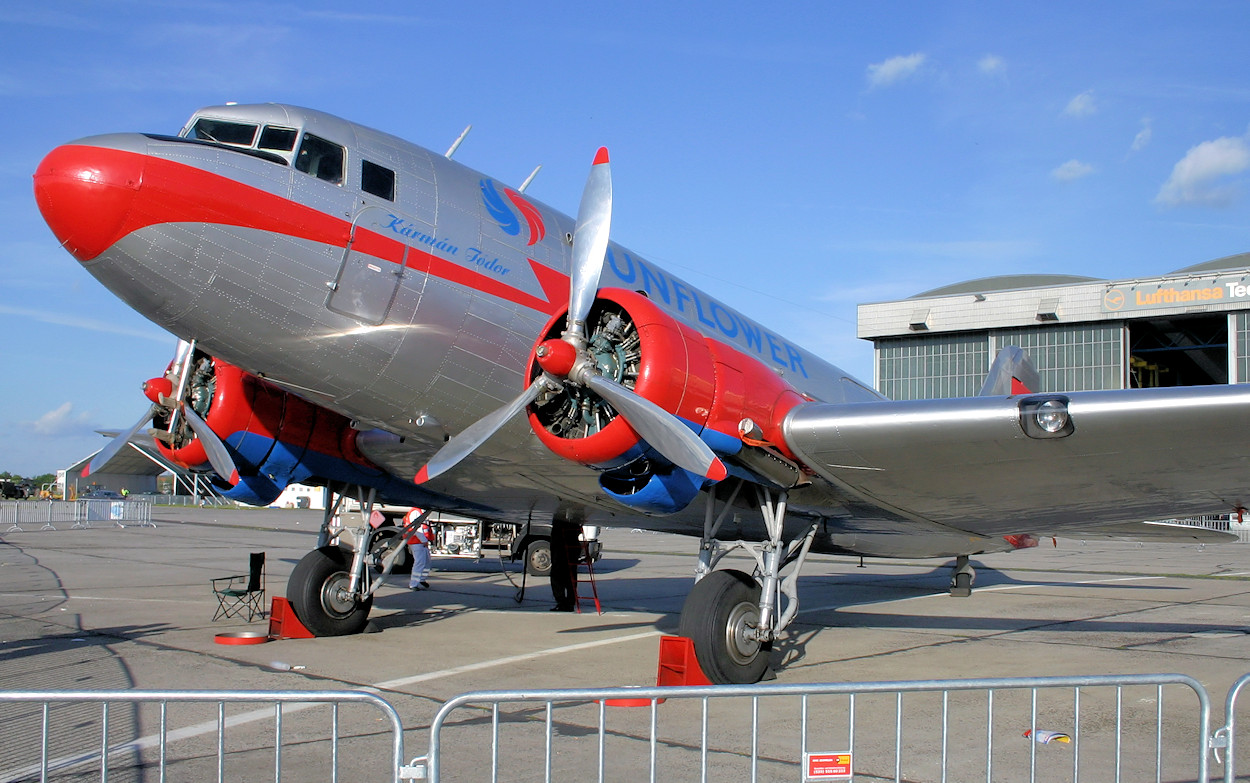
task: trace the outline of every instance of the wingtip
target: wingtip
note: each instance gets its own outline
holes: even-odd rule
[[[600,147],[597,152],[594,161],[594,165],[609,163],[609,153],[607,147]]]

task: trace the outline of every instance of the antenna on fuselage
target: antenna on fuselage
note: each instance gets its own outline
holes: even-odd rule
[[[518,192],[523,193],[535,178],[543,166],[539,164],[522,183],[518,188]]]
[[[470,123],[464,130],[445,153],[445,157],[449,159],[452,157],[472,129],[472,125]]]

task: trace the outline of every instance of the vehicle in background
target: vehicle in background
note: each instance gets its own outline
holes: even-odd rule
[[[531,576],[549,576],[551,568],[551,522],[532,522],[525,525],[478,520],[458,515],[434,512],[428,520],[435,533],[435,539],[431,546],[431,556],[478,560],[484,557],[483,548],[492,548],[513,562],[522,561]],[[375,552],[384,550],[389,539],[400,534],[400,523],[408,507],[377,504],[375,508],[385,518],[378,525],[370,547]],[[602,549],[598,526],[585,526],[580,538],[585,548],[584,556],[592,562],[598,562]],[[399,553],[391,573],[408,573],[411,568],[411,560],[406,550]],[[358,501],[348,498],[343,503],[343,514],[357,514],[361,506]],[[348,541],[354,538],[349,520],[344,522],[341,535]]]
[[[121,493],[111,490],[96,489],[85,493],[79,496],[79,499],[95,499],[118,500],[123,500],[126,498]]]

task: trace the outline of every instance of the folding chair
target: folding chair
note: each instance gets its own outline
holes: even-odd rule
[[[264,614],[265,585],[265,552],[255,552],[250,554],[249,573],[212,579],[212,589],[219,602],[219,607],[212,620],[241,616],[246,610],[248,623],[252,621],[255,616]]]

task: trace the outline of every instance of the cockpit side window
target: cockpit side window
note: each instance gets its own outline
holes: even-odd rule
[[[189,134],[190,138],[225,144],[245,146],[251,146],[255,138],[257,130],[257,125],[205,118],[201,118],[196,121]]]
[[[361,175],[361,190],[389,201],[394,201],[395,177],[395,171],[367,160],[362,160]]]
[[[295,163],[295,169],[336,185],[341,185],[343,181],[345,151],[343,147],[307,132],[303,138]]]
[[[297,134],[296,129],[273,126],[265,126],[261,133],[258,145],[258,149],[281,152],[291,152],[294,148]]]

